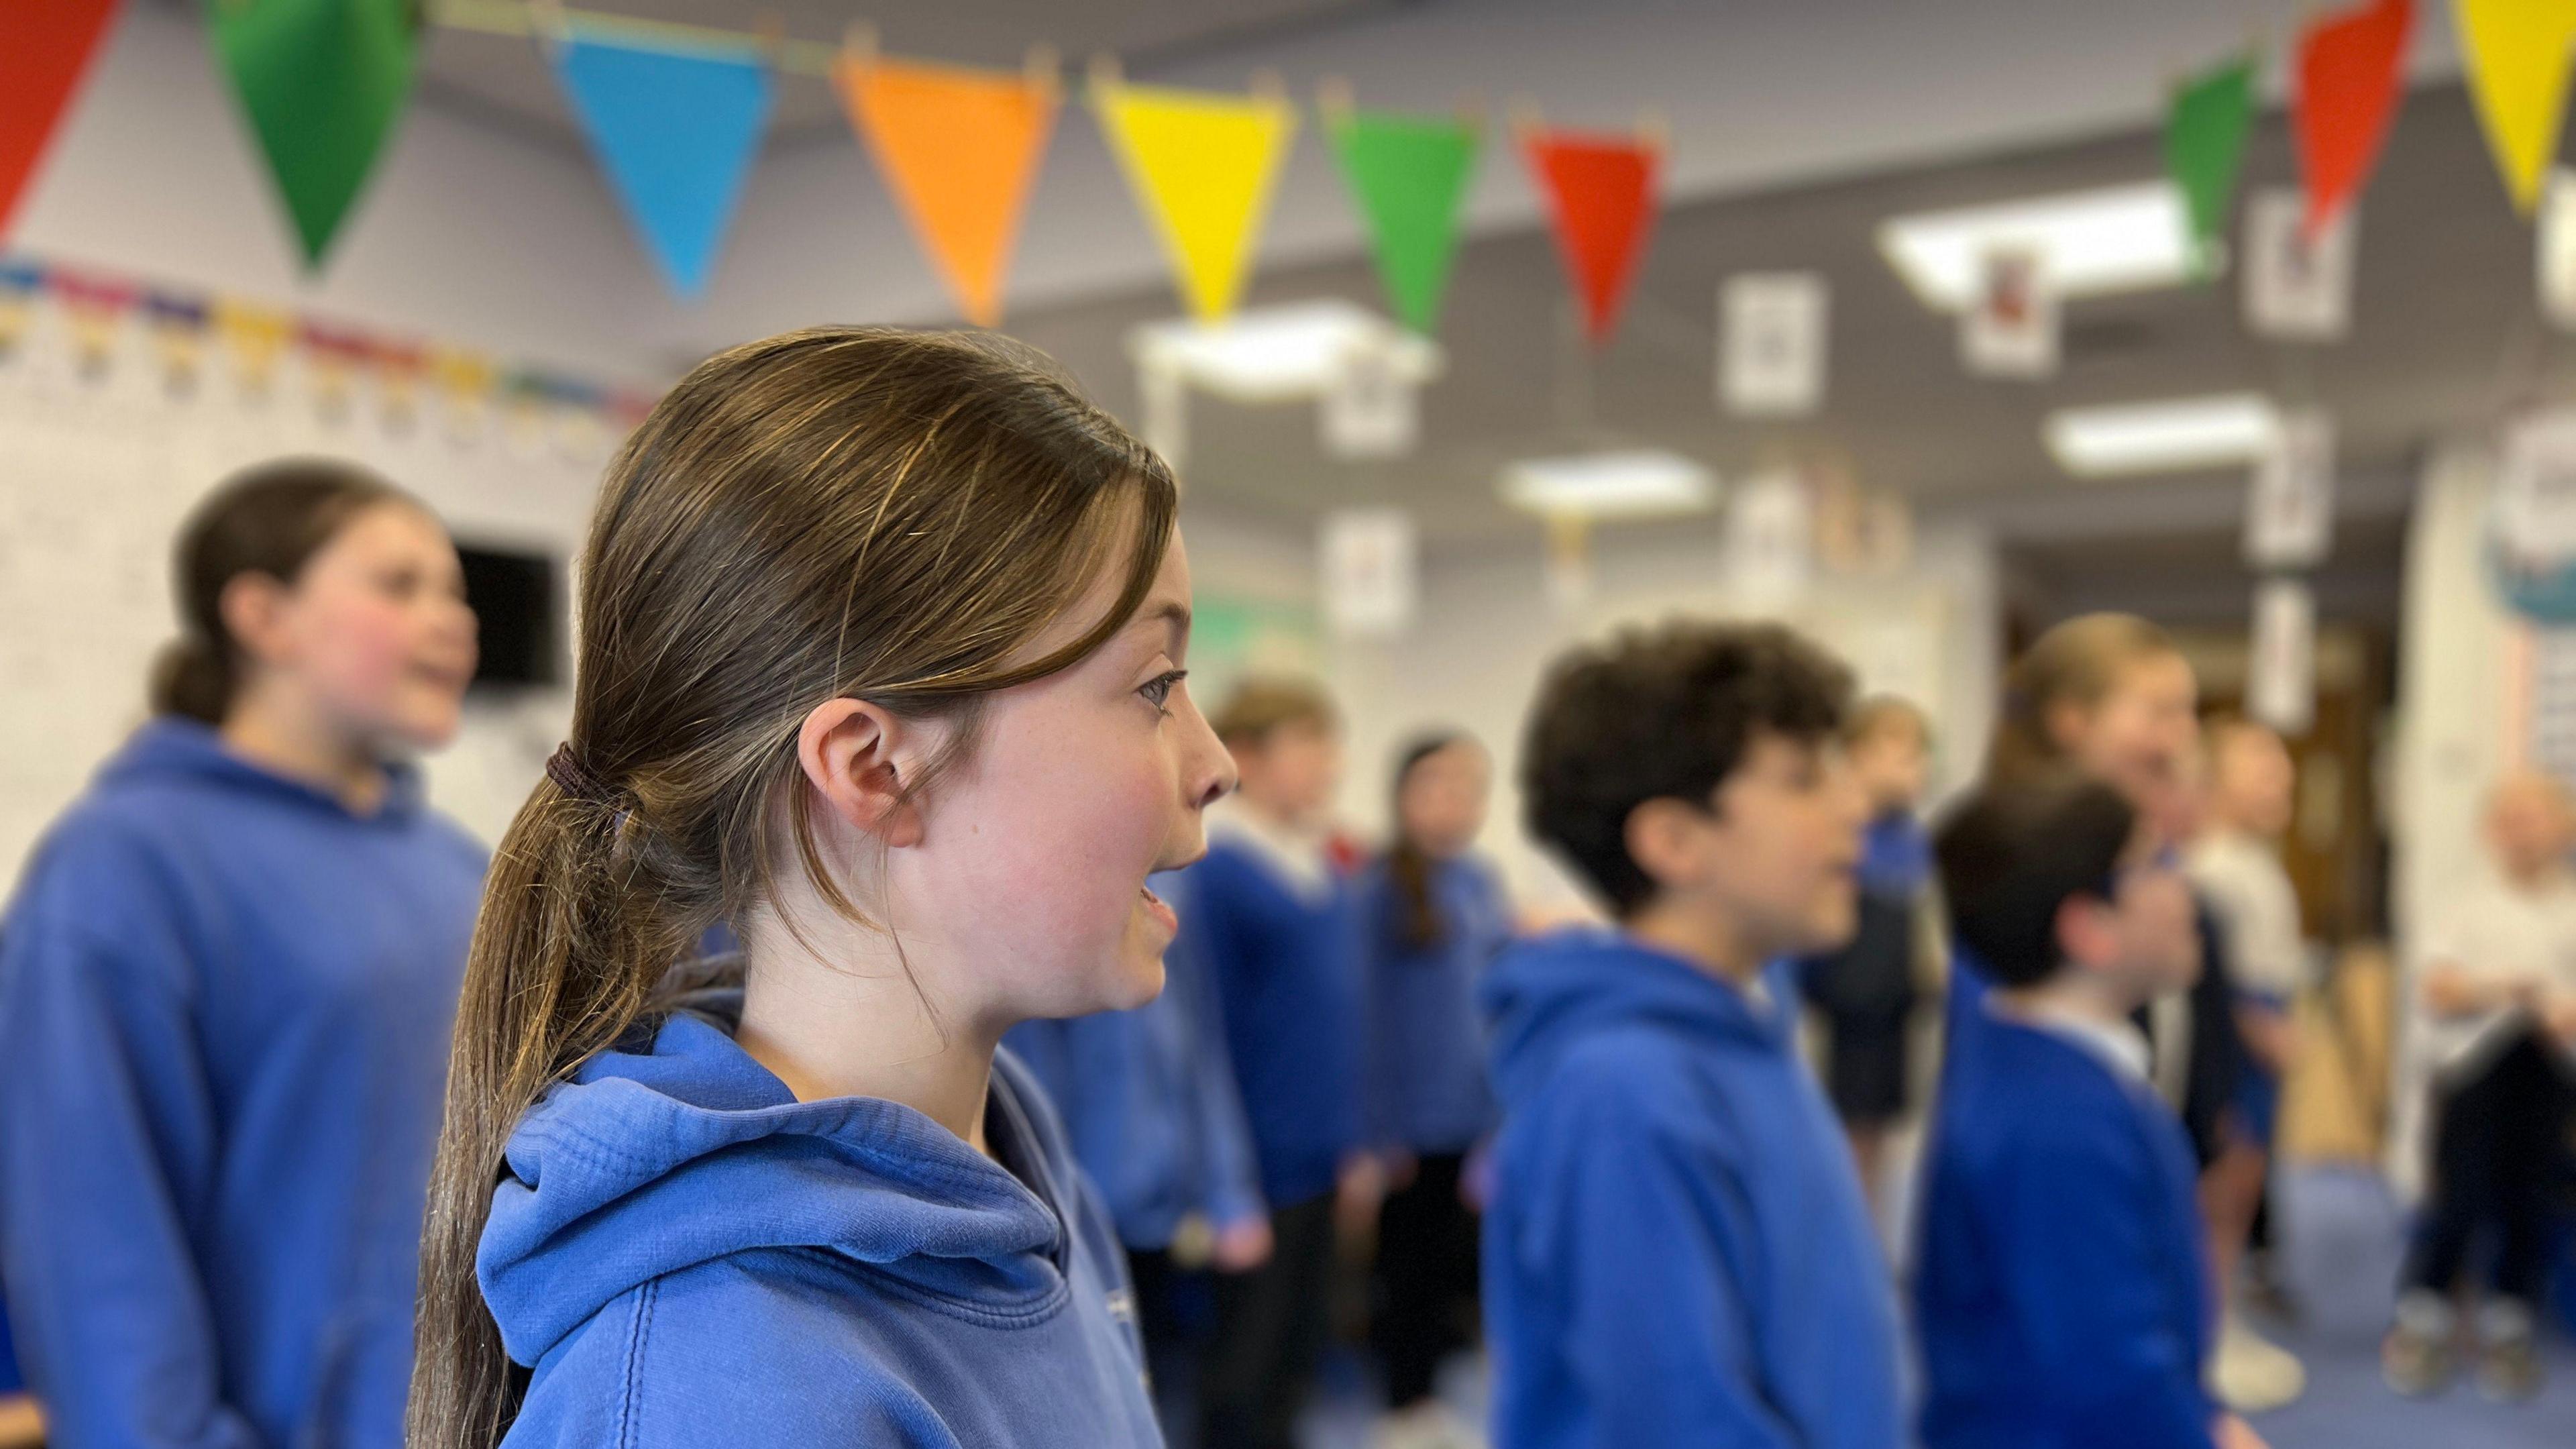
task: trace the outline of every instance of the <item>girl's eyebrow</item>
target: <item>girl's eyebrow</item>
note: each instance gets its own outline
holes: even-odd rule
[[[1192,611],[1188,605],[1176,600],[1166,600],[1158,605],[1150,604],[1140,610],[1130,628],[1145,628],[1160,624],[1168,626],[1170,631],[1169,637],[1175,645],[1188,637],[1192,622]]]

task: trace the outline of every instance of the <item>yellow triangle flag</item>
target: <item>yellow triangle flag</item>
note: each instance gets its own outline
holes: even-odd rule
[[[2571,45],[2576,45],[2576,5],[2563,0],[2457,0],[2456,11],[2465,67],[2488,142],[2517,209],[2528,216],[2536,205],[2545,173],[2557,150],[2570,77]]]
[[[1197,318],[1216,321],[1234,309],[1248,274],[1255,239],[1267,214],[1278,169],[1297,127],[1297,112],[1286,100],[1094,82],[1092,93],[1104,130],[1176,270],[1182,296]]]
[[[1054,86],[1019,75],[851,57],[843,60],[835,71],[846,108],[950,291],[971,321],[987,328],[1000,324],[1005,277],[1027,199],[1052,128],[1058,98]]]

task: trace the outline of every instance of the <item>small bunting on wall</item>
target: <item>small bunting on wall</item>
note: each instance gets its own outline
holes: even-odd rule
[[[1234,310],[1247,279],[1260,232],[1267,219],[1278,170],[1297,128],[1297,111],[1284,97],[1258,94],[1241,96],[1128,85],[1104,71],[1095,75],[1090,90],[1102,127],[1174,268],[1182,300],[1200,321],[1220,320]]]
[[[616,193],[673,292],[689,300],[702,296],[773,107],[773,82],[755,49],[692,52],[626,43],[622,38],[575,28],[558,37],[552,47],[554,69]]]
[[[2253,85],[2257,67],[2256,58],[2249,54],[2220,64],[2184,81],[2175,91],[2166,126],[2165,145],[2168,170],[2185,199],[2194,246],[2194,268],[2203,278],[2215,273],[2238,183],[2253,112]]]
[[[2293,128],[2307,202],[2304,226],[2311,237],[2322,233],[2361,192],[2378,160],[2399,102],[2403,54],[2412,18],[2412,0],[2369,0],[2356,8],[2325,16],[2311,25],[2302,36],[2296,65]]]
[[[1523,127],[1522,144],[1530,168],[1546,199],[1560,254],[1581,305],[1585,334],[1596,348],[1613,336],[1651,226],[1655,178],[1660,161],[1659,148],[1648,141],[1550,130],[1532,124]]]
[[[2576,5],[2562,0],[2454,0],[2464,67],[2486,139],[2516,210],[2526,217],[2535,211],[2546,172],[2557,151],[2565,113],[2571,63],[2576,63]]]
[[[987,328],[1000,325],[1010,259],[1061,100],[1051,63],[1033,63],[1026,74],[995,73],[885,60],[863,51],[846,57],[834,74],[844,105],[948,291],[971,322]]]
[[[0,7],[0,19],[5,19],[5,40],[0,42],[0,235],[6,234],[15,209],[91,59],[115,7],[115,0],[9,0]]]
[[[1460,205],[1480,146],[1477,127],[1453,118],[1414,116],[1355,108],[1338,93],[1322,104],[1324,127],[1347,184],[1369,230],[1377,271],[1397,316],[1417,333],[1433,333],[1456,254]]]
[[[410,95],[416,71],[416,7],[408,0],[209,0],[211,35],[293,224],[308,269],[317,270],[373,169]]]

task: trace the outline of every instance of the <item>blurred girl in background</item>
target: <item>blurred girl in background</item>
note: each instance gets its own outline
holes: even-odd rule
[[[0,937],[0,1265],[28,1378],[64,1445],[400,1445],[418,1244],[452,1019],[485,858],[477,844],[425,805],[411,757],[452,739],[478,651],[456,552],[436,518],[384,480],[344,463],[302,459],[255,468],[218,486],[181,533],[174,579],[182,629],[152,679],[153,714],[37,846]]]

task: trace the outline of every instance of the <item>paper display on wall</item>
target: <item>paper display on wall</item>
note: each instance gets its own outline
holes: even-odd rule
[[[1821,404],[1825,383],[1828,293],[1824,279],[1815,273],[1748,273],[1729,278],[1720,292],[1719,401],[1730,412],[1750,416],[1796,416],[1811,413]]]
[[[1401,367],[1390,348],[1363,345],[1350,350],[1335,385],[1322,395],[1318,413],[1323,445],[1329,456],[1346,460],[1403,457],[1413,452],[1419,439],[1419,387],[1413,376]]]
[[[2313,595],[2305,581],[2276,578],[2259,584],[2254,597],[2252,649],[2246,695],[2249,715],[2292,739],[2304,735],[2313,723],[2315,686],[2315,620]]]
[[[1323,612],[1332,631],[1343,636],[1387,636],[1401,633],[1411,625],[1418,609],[1418,533],[1411,515],[1396,507],[1342,510],[1326,516],[1321,526],[1319,548],[1322,560]]]
[[[2249,197],[2245,212],[2244,319],[2248,328],[2257,334],[2283,340],[2333,341],[2349,333],[2356,208],[2346,205],[2312,238],[2303,225],[2306,203],[2297,191],[2277,188],[2260,191]]]
[[[1794,471],[1776,470],[1748,479],[1728,506],[1724,547],[1726,581],[1740,601],[1756,607],[1783,607],[1801,598],[1811,578],[1814,549],[1814,511],[1809,490]]]
[[[2538,289],[2543,311],[2550,323],[2561,330],[2576,331],[2576,172],[2562,167],[2551,171],[2539,207],[2535,253]]]
[[[2535,414],[2507,432],[2498,474],[2494,508],[2497,540],[2512,562],[2524,566],[2552,566],[2576,560],[2576,408],[2559,408]]]
[[[2258,568],[2307,568],[2324,560],[2330,548],[2333,507],[2334,431],[2332,418],[2320,409],[2301,409],[2285,415],[2275,447],[2254,465],[2249,490],[2244,549],[2246,561]]]
[[[2002,246],[1989,251],[1983,259],[1979,291],[1973,304],[1961,315],[1961,361],[1971,373],[1990,377],[2041,378],[2054,374],[2059,362],[2059,307],[2039,250],[2030,247]]]

